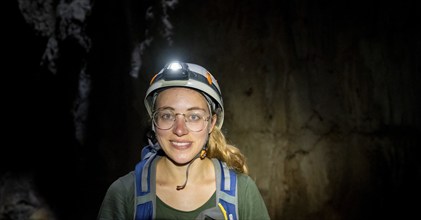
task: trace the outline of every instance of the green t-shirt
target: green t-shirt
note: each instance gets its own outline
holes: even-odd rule
[[[107,191],[101,206],[97,220],[123,220],[134,219],[135,198],[134,191],[134,179],[135,175],[133,170],[131,172],[119,178],[111,184]],[[239,219],[257,219],[261,220],[270,219],[268,212],[263,199],[255,183],[248,175],[242,174],[237,174],[237,180],[238,186],[237,190],[238,194],[238,209]],[[158,198],[156,198],[156,219],[195,219],[197,215],[206,209],[215,207],[216,201],[215,193],[204,205],[197,209],[189,212],[177,210],[165,204]]]
[[[156,197],[156,204],[157,208],[156,215],[156,219],[195,219],[200,213],[206,209],[210,208],[215,207],[216,197],[216,193],[214,193],[210,199],[204,204],[200,207],[195,210],[191,211],[182,211],[175,209],[172,207],[163,202],[159,197]]]

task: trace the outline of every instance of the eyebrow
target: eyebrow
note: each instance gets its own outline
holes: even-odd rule
[[[168,106],[164,106],[159,108],[158,108],[154,111],[161,110],[170,110],[174,111],[176,110],[172,107]],[[206,112],[206,109],[198,107],[190,107],[192,108],[188,108],[187,111],[197,110],[201,110]]]

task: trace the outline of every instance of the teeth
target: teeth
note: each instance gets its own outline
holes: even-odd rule
[[[171,143],[177,146],[186,146],[190,144],[187,142],[173,142]]]

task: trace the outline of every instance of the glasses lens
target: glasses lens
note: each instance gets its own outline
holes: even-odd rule
[[[154,113],[153,117],[153,121],[156,127],[160,129],[166,130],[170,129],[174,126],[177,115],[181,115],[184,116],[184,119],[186,127],[191,131],[197,132],[203,130],[205,127],[209,119],[209,117],[205,111],[201,110],[196,110],[188,111],[188,112],[184,114],[180,113],[176,113],[170,110],[159,110]]]
[[[159,110],[161,111],[156,111],[153,116],[153,120],[156,127],[157,126],[158,128],[166,130],[171,128],[173,125],[175,120],[175,116],[174,112],[167,110]]]
[[[208,121],[206,112],[202,110],[195,110],[189,112],[184,115],[185,117],[186,124],[189,129],[189,130],[197,132],[203,130],[206,125],[207,120]]]

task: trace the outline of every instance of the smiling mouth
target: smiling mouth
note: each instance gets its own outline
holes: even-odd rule
[[[190,146],[191,144],[191,142],[183,142],[171,141],[171,144],[177,148],[186,148]]]

